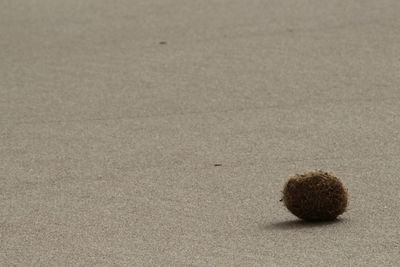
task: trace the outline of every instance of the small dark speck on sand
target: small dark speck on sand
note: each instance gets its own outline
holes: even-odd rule
[[[217,167],[218,166],[222,166],[222,164],[215,164],[213,165]]]
[[[166,41],[162,41],[158,43],[162,45],[168,44],[167,43]]]

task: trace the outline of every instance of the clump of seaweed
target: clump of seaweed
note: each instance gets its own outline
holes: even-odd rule
[[[297,174],[289,178],[284,187],[283,194],[283,201],[288,210],[301,219],[309,221],[322,220],[333,220],[346,211],[348,200],[348,195],[347,190],[339,179],[333,175],[323,171],[319,170],[301,174]]]

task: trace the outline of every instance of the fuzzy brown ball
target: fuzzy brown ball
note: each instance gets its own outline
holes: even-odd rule
[[[333,220],[346,211],[348,200],[348,194],[346,189],[338,178],[326,172],[320,171],[315,171],[303,174],[298,174],[288,179],[283,191],[283,200],[288,210],[298,217],[304,220]]]

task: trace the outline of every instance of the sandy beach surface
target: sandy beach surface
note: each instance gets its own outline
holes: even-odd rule
[[[400,3],[396,0],[373,1],[305,0],[117,0],[113,1],[99,0],[2,0],[0,4],[0,266],[398,266],[400,259]],[[299,221],[285,209],[280,199],[285,180],[289,175],[316,169],[330,171],[342,179],[350,194],[349,210],[337,222],[309,224]]]

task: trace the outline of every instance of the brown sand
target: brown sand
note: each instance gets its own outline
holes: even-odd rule
[[[250,0],[209,0],[195,1],[173,0],[67,0],[15,1],[5,0],[0,2],[0,263],[4,266],[315,266],[396,266],[400,260],[399,141],[400,119],[400,2],[396,0],[371,1],[306,0],[272,1]],[[351,193],[350,208],[337,223],[305,224],[295,219],[278,200],[287,174],[307,171],[311,169],[327,169],[341,177]]]

